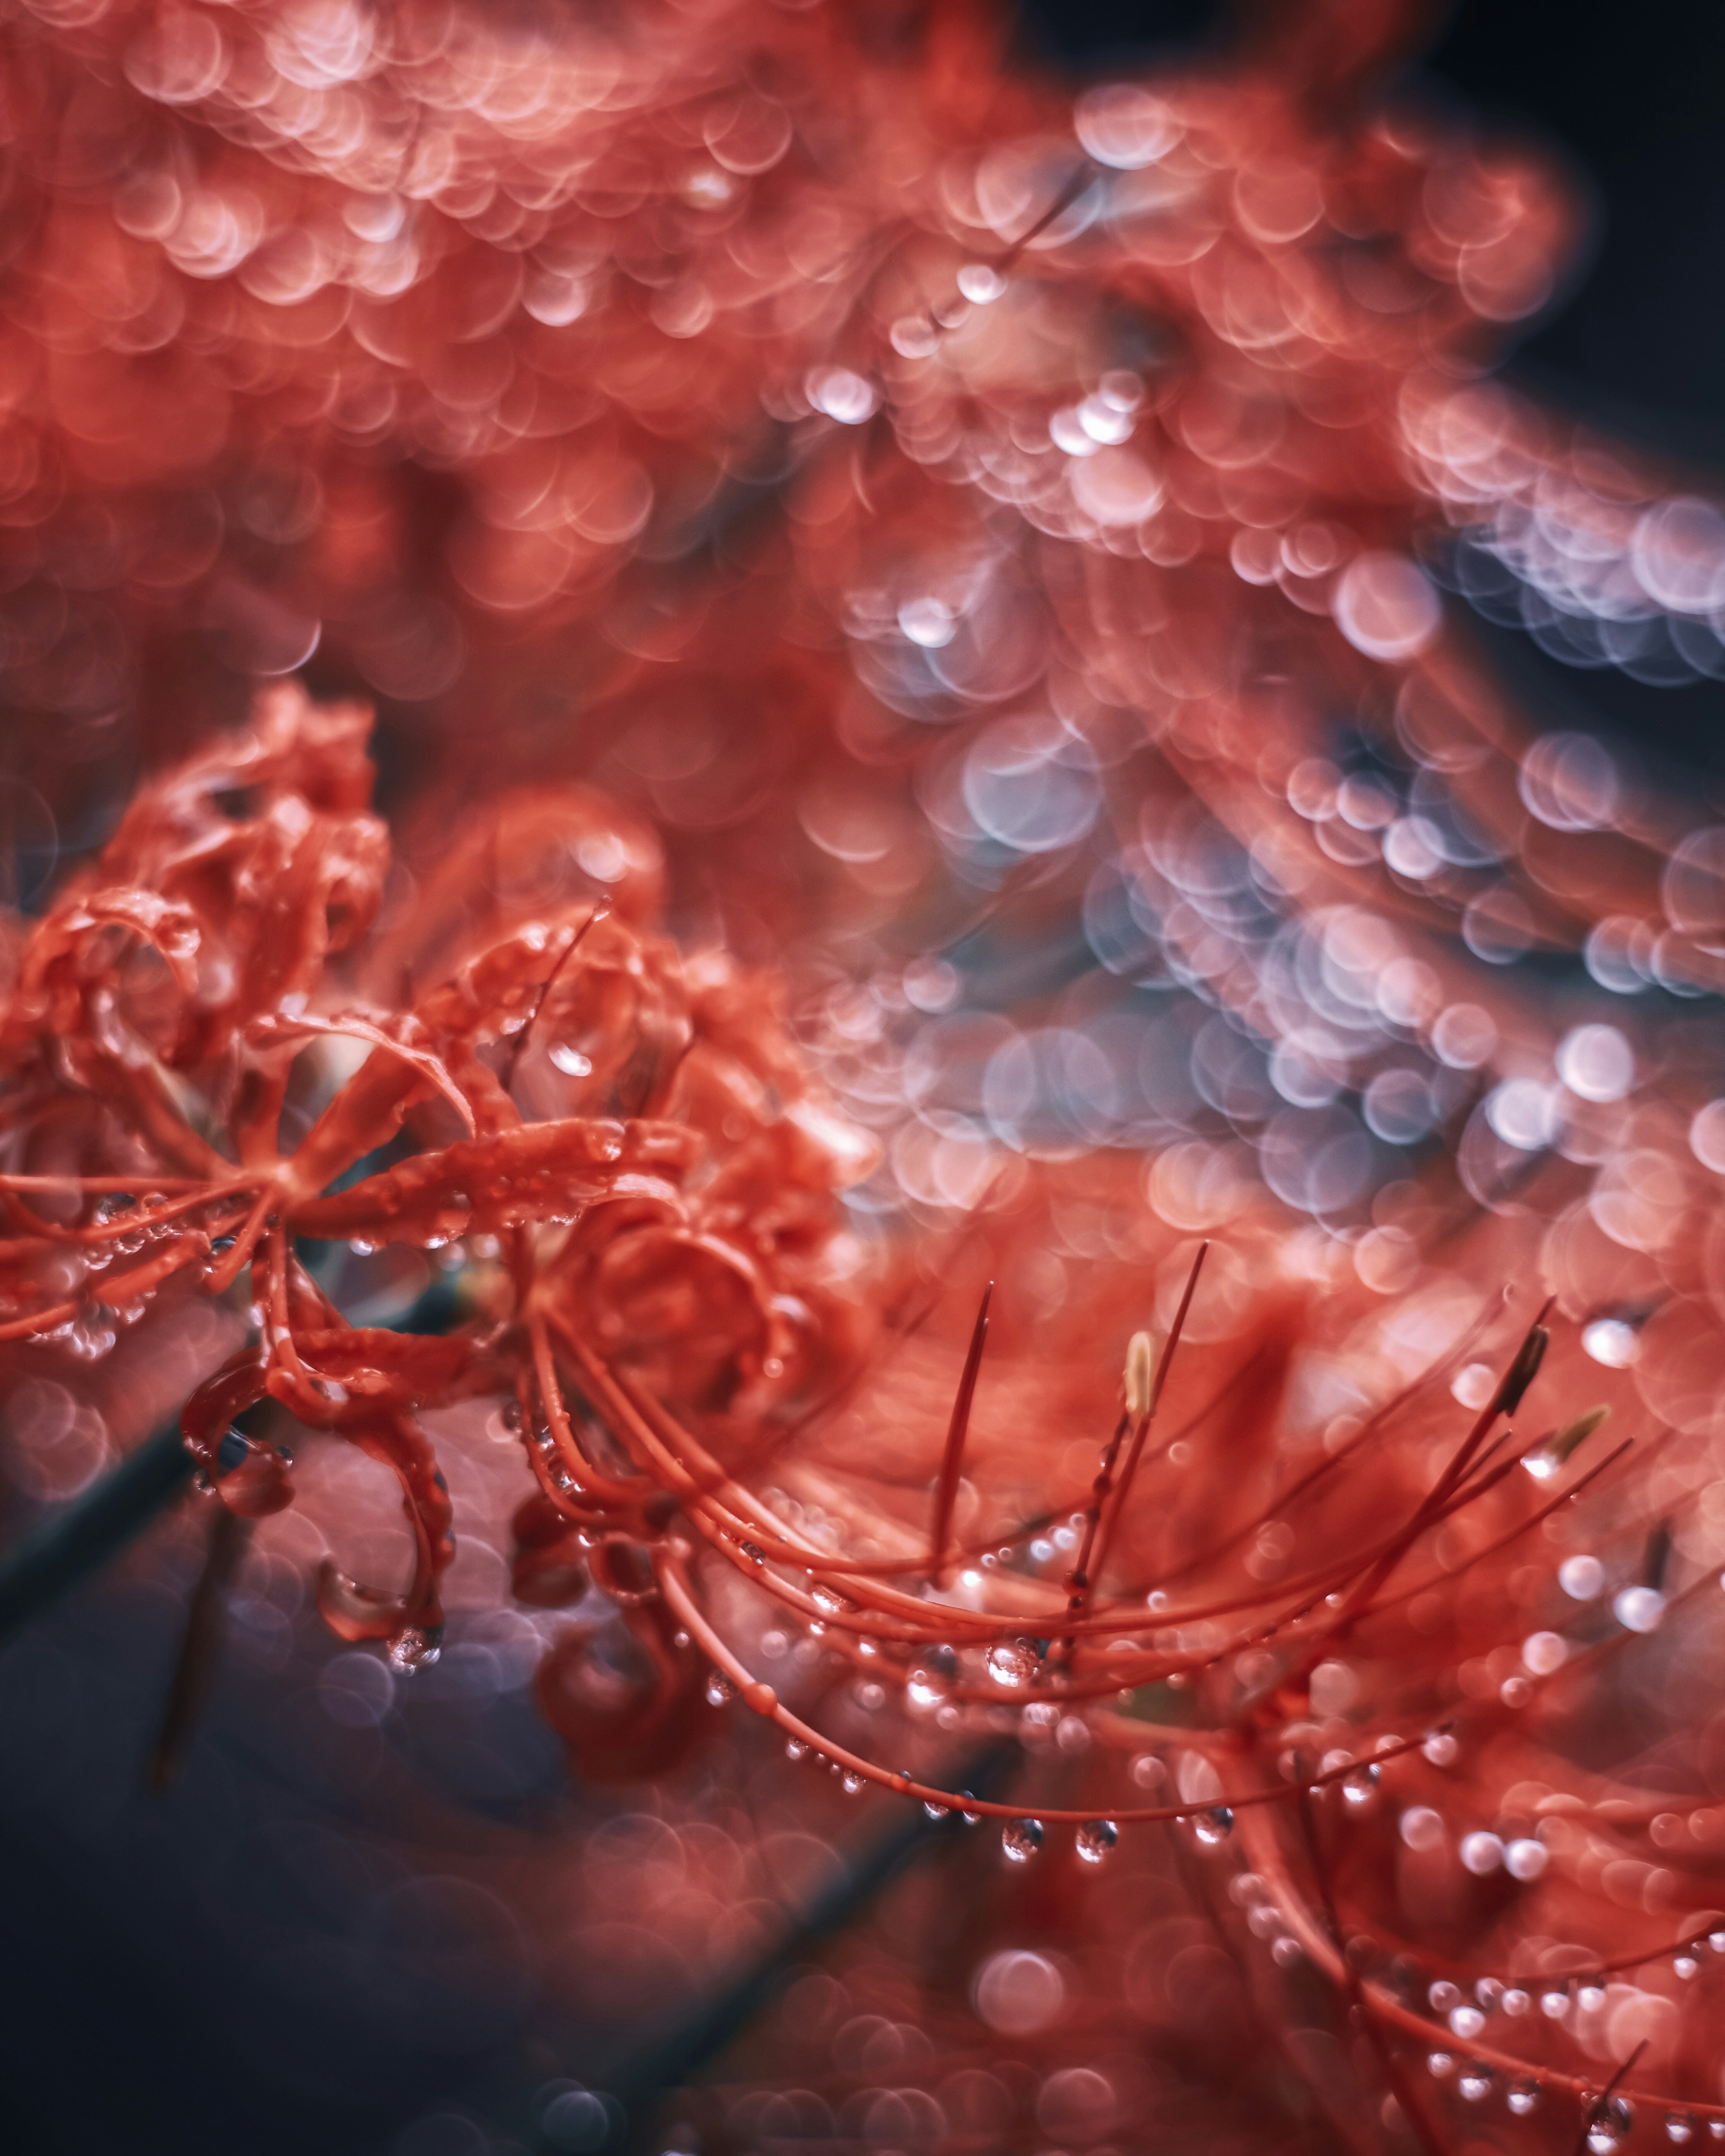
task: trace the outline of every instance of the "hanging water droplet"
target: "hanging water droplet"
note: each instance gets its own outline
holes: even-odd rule
[[[792,1736],[786,1743],[785,1750],[787,1758],[793,1763],[799,1762],[807,1756],[809,1748],[804,1740]]]
[[[1666,2138],[1675,2144],[1686,2144],[1692,2138],[1695,2128],[1695,2120],[1691,2113],[1674,2112],[1667,2115],[1664,2123]]]
[[[932,1800],[925,1800],[923,1807],[926,1815],[932,1820],[941,1820],[950,1816],[950,1807]]]
[[[1008,1859],[1015,1863],[1025,1863],[1040,1850],[1044,1839],[1044,1829],[1040,1821],[1032,1819],[1018,1819],[1007,1822],[1001,1833],[1003,1851]]]
[[[1579,1987],[1577,1996],[1579,2007],[1584,2013],[1597,2013],[1604,2008],[1606,1995],[1604,1987],[1596,1984],[1585,1984]]]
[[[1672,1966],[1674,1973],[1680,1979],[1686,1981],[1693,1979],[1698,1972],[1699,1963],[1690,1954],[1679,1954],[1674,1957]]]
[[[999,1642],[989,1650],[986,1661],[987,1673],[993,1682],[1004,1689],[1019,1689],[1029,1681],[1035,1671],[1038,1661],[1034,1650],[1022,1641]]]
[[[388,1642],[388,1651],[390,1662],[399,1671],[411,1671],[434,1666],[440,1657],[444,1628],[408,1626],[395,1635]]]
[[[824,1580],[815,1582],[811,1590],[811,1599],[818,1608],[829,1616],[842,1613],[847,1607],[845,1598]]]
[[[1449,2052],[1435,2051],[1427,2055],[1427,2070],[1433,2077],[1441,2079],[1448,2077],[1454,2069],[1454,2058]]]
[[[1192,1821],[1193,1831],[1197,1840],[1206,1847],[1217,1847],[1229,1837],[1234,1828],[1234,1813],[1229,1806],[1216,1806],[1195,1816]]]
[[[1541,1994],[1540,2003],[1542,2011],[1548,2019],[1560,2019],[1567,2013],[1570,2002],[1567,1988],[1548,1989]]]
[[[845,1770],[841,1778],[841,1787],[847,1795],[855,1795],[863,1788],[865,1777],[853,1770]]]
[[[907,1697],[913,1707],[926,1710],[937,1706],[945,1696],[945,1686],[931,1671],[920,1667],[911,1671],[906,1683]]]
[[[1483,2099],[1491,2090],[1494,2077],[1490,2069],[1476,2061],[1467,2061],[1463,2063],[1457,2082],[1458,2092],[1465,2100],[1476,2102]]]
[[[559,1043],[552,1046],[548,1052],[549,1060],[557,1069],[564,1075],[574,1077],[583,1077],[590,1074],[593,1067],[590,1058],[567,1044]]]
[[[721,1671],[715,1670],[709,1674],[706,1687],[706,1697],[708,1703],[716,1708],[725,1706],[737,1697],[737,1686]]]
[[[1707,1936],[1707,1943],[1711,1950],[1716,1953],[1725,1954],[1725,1930],[1717,1930],[1709,1933]]]
[[[740,1544],[741,1553],[752,1563],[758,1565],[764,1563],[764,1553],[759,1547],[752,1542],[745,1541]]]
[[[1425,1738],[1421,1747],[1422,1754],[1428,1763],[1445,1768],[1453,1764],[1459,1755],[1459,1744],[1454,1735],[1447,1731],[1435,1731]]]
[[[1589,2112],[1585,2145],[1593,2156],[1611,2156],[1630,2131],[1633,2116],[1630,2104],[1621,2097],[1613,2097],[1595,2104]]]
[[[1345,1804],[1354,1810],[1363,1810],[1373,1803],[1376,1796],[1381,1770],[1375,1762],[1355,1768],[1341,1782],[1342,1794]]]
[[[1449,2023],[1452,2034],[1466,2041],[1477,2037],[1484,2028],[1485,2015],[1476,2006],[1461,2005],[1453,2009],[1449,2016]]]
[[[965,1809],[961,1815],[963,1823],[968,1826],[974,1826],[979,1823],[982,1815]],[[961,1798],[974,1801],[974,1793],[967,1789],[960,1792]]]
[[[1100,1865],[1118,1844],[1118,1827],[1112,1820],[1097,1820],[1086,1822],[1079,1828],[1076,1838],[1076,1852],[1081,1860],[1091,1865]]]
[[[1521,2118],[1529,2115],[1537,2108],[1539,2100],[1539,2091],[1537,2084],[1529,2081],[1522,2081],[1512,2084],[1507,2092],[1507,2107],[1512,2114]]]

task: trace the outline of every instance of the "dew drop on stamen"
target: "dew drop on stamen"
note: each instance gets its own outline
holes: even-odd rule
[[[1507,2107],[1513,2115],[1522,2118],[1529,2115],[1537,2108],[1539,2099],[1539,2092],[1537,2084],[1523,2080],[1511,2085],[1507,2093]]]
[[[1041,1821],[1024,1817],[1007,1822],[1002,1831],[1002,1849],[1008,1861],[1020,1864],[1029,1861],[1041,1848],[1044,1839],[1044,1830]]]
[[[705,1696],[709,1705],[718,1708],[726,1705],[737,1697],[737,1686],[723,1672],[715,1670],[710,1673],[706,1681]]]
[[[1098,1820],[1087,1822],[1080,1827],[1076,1836],[1076,1849],[1081,1861],[1092,1865],[1100,1865],[1115,1848],[1118,1840],[1118,1828],[1112,1820]]]
[[[1038,1664],[1034,1650],[1021,1642],[999,1642],[988,1650],[985,1663],[989,1680],[1004,1689],[1020,1689],[1030,1681]]]
[[[1457,2080],[1458,2092],[1466,2101],[1475,2102],[1481,2101],[1490,2092],[1493,2086],[1494,2076],[1489,2069],[1476,2062],[1470,2061],[1464,2064]]]
[[[1226,1840],[1234,1828],[1234,1813],[1229,1806],[1216,1806],[1195,1816],[1193,1821],[1193,1832],[1197,1840],[1205,1847],[1217,1847]]]

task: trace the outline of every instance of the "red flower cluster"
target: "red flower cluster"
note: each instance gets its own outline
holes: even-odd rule
[[[395,1006],[357,993],[389,859],[385,829],[367,810],[367,713],[316,709],[285,689],[264,700],[253,731],[142,788],[97,863],[70,880],[24,941],[5,1018],[8,1340],[86,1341],[177,1293],[224,1294],[249,1271],[255,1341],[198,1389],[184,1409],[186,1437],[223,1502],[260,1515],[291,1502],[291,1476],[280,1447],[231,1425],[267,1395],[308,1430],[339,1433],[395,1471],[414,1541],[413,1582],[399,1594],[324,1574],[322,1607],[344,1637],[387,1639],[403,1661],[433,1652],[441,1626],[437,1583],[452,1553],[450,1506],[418,1413],[481,1392],[510,1398],[551,1517],[595,1538],[654,1513],[661,1481],[595,1463],[570,1418],[559,1366],[619,1364],[675,1402],[749,1430],[837,1379],[855,1354],[860,1321],[834,1190],[869,1163],[868,1142],[830,1111],[789,1046],[770,988],[713,955],[689,961],[625,917],[650,902],[650,883],[622,870],[651,846],[591,795],[550,805],[559,847],[573,837],[614,874],[615,910],[601,885],[526,919],[471,887],[445,982]],[[489,1269],[488,1317],[450,1336],[426,1337],[350,1326],[316,1281],[318,1243],[440,1249],[464,1237]],[[362,1052],[350,1075],[311,1052],[339,1042]]]

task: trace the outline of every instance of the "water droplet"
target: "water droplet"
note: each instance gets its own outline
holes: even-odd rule
[[[1478,2007],[1463,2004],[1454,2008],[1449,2016],[1449,2023],[1452,2034],[1465,2041],[1474,2039],[1480,2035],[1485,2025],[1485,2015]]]
[[[1589,2014],[1599,2012],[1604,2005],[1606,1994],[1604,1987],[1596,1984],[1583,1984],[1578,1991],[1578,2004],[1582,2012]]]
[[[1079,1828],[1076,1839],[1076,1851],[1082,1861],[1093,1865],[1101,1864],[1117,1845],[1118,1840],[1118,1828],[1111,1820],[1098,1820],[1087,1822]]]
[[[1445,2016],[1461,2003],[1462,1995],[1458,1986],[1448,1979],[1440,1979],[1431,1984],[1428,1992],[1428,2002],[1433,2012]]]
[[[807,1756],[809,1748],[805,1742],[793,1736],[786,1742],[785,1751],[787,1758],[793,1763],[799,1762]]]
[[[1039,1851],[1044,1840],[1044,1830],[1041,1822],[1034,1819],[1019,1819],[1007,1822],[1002,1832],[1002,1846],[1007,1858],[1015,1863],[1025,1863]]]
[[[1435,2051],[1427,2055],[1427,2069],[1433,2077],[1441,2079],[1448,2077],[1454,2069],[1454,2058],[1449,2052]]]
[[[815,1582],[811,1589],[811,1599],[818,1608],[829,1616],[844,1612],[848,1606],[845,1597],[824,1581]]]
[[[1022,1641],[1000,1642],[989,1650],[985,1664],[990,1681],[1004,1689],[1020,1689],[1030,1681],[1037,1667],[1037,1658],[1033,1649]]]
[[[1340,1786],[1344,1804],[1353,1810],[1363,1810],[1373,1803],[1376,1796],[1381,1770],[1376,1763],[1372,1763],[1356,1768],[1343,1778]]]
[[[1717,1930],[1710,1933],[1707,1936],[1707,1943],[1711,1950],[1716,1953],[1725,1954],[1725,1930]]]
[[[1543,1993],[1540,1998],[1541,2010],[1548,2018],[1555,2020],[1562,2018],[1568,2011],[1570,2002],[1567,1989],[1550,1989]]]
[[[1662,1620],[1666,1604],[1664,1596],[1655,1589],[1646,1586],[1631,1586],[1622,1590],[1614,1599],[1613,1610],[1620,1623],[1633,1632],[1645,1634],[1656,1630]]]
[[[751,1542],[745,1541],[740,1546],[742,1554],[752,1563],[758,1565],[764,1563],[764,1553],[758,1546]]]
[[[1507,2106],[1512,2113],[1518,2117],[1528,2116],[1537,2108],[1539,2100],[1539,2091],[1537,2084],[1527,2080],[1512,2083],[1507,2093]]]
[[[945,1696],[945,1686],[936,1675],[927,1669],[919,1667],[911,1671],[907,1681],[906,1690],[909,1701],[913,1707],[926,1710],[937,1706]]]
[[[961,1815],[963,1823],[968,1826],[974,1826],[980,1822],[981,1814],[966,1810]],[[962,1799],[974,1800],[974,1793],[967,1789],[959,1793]]]
[[[737,1697],[737,1686],[721,1671],[715,1670],[709,1674],[706,1687],[706,1697],[708,1703],[716,1707],[723,1707]]]
[[[1494,2076],[1489,2069],[1476,2061],[1469,2061],[1464,2062],[1457,2081],[1458,2092],[1465,2100],[1475,2102],[1481,2101],[1489,2093],[1493,2086]]]
[[[1665,2121],[1665,2130],[1667,2138],[1674,2143],[1685,2145],[1692,2138],[1695,2128],[1695,2121],[1692,2114],[1681,2112],[1669,2113]]]
[[[1217,1806],[1194,1817],[1192,1823],[1194,1836],[1200,1844],[1207,1847],[1215,1847],[1225,1841],[1234,1829],[1234,1813],[1229,1806]]]
[[[1697,1973],[1699,1964],[1692,1955],[1680,1954],[1674,1958],[1672,1965],[1675,1974],[1681,1979],[1686,1981],[1693,1979]]]
[[[1563,1561],[1558,1571],[1558,1584],[1566,1595],[1579,1601],[1589,1601],[1597,1596],[1604,1584],[1605,1569],[1598,1558],[1586,1554],[1577,1554]]]
[[[932,1800],[925,1800],[923,1807],[926,1815],[932,1820],[941,1820],[950,1816],[950,1807]]]
[[[859,1793],[864,1785],[865,1777],[853,1770],[845,1770],[841,1778],[841,1787],[846,1794],[854,1795]]]
[[[388,1653],[391,1663],[399,1671],[410,1671],[434,1666],[440,1658],[443,1628],[408,1626],[395,1635],[388,1642]]]
[[[558,1043],[549,1050],[549,1060],[560,1072],[573,1077],[583,1077],[590,1074],[593,1067],[590,1059],[578,1050],[567,1044]]]
[[[1596,2106],[1589,2114],[1585,2144],[1592,2156],[1612,2156],[1632,2127],[1632,2112],[1628,2103],[1620,2097],[1613,2097]]]
[[[1435,1731],[1425,1738],[1421,1747],[1422,1754],[1428,1763],[1445,1768],[1453,1764],[1459,1755],[1459,1744],[1454,1735],[1447,1731]]]
[[[992,265],[983,264],[968,264],[960,268],[957,278],[958,289],[966,299],[978,305],[988,305],[1000,297],[1006,289],[1006,281]]]

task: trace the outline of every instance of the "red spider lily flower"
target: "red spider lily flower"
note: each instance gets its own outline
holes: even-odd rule
[[[255,1515],[291,1502],[290,1472],[278,1447],[233,1430],[234,1419],[268,1396],[308,1429],[338,1433],[395,1471],[413,1540],[412,1583],[397,1594],[324,1573],[324,1612],[347,1638],[385,1637],[408,1660],[430,1651],[442,1625],[436,1585],[453,1553],[449,1503],[418,1413],[477,1393],[513,1393],[545,1496],[590,1527],[638,1517],[660,1489],[647,1476],[594,1468],[572,1426],[559,1367],[571,1354],[619,1357],[668,1394],[750,1427],[772,1402],[798,1399],[844,1365],[862,1314],[846,1286],[833,1191],[870,1162],[867,1142],[824,1105],[783,1036],[770,994],[716,957],[685,965],[671,945],[629,929],[593,895],[517,925],[481,918],[449,980],[404,1009],[344,998],[334,963],[355,952],[376,909],[388,853],[383,828],[366,810],[365,713],[320,711],[286,690],[264,702],[252,737],[213,750],[141,790],[103,856],[64,891],[26,941],[0,1040],[13,1085],[8,1104],[8,1340],[54,1340],[108,1310],[130,1322],[163,1293],[224,1293],[249,1269],[256,1341],[194,1392],[182,1418],[187,1442],[225,1503]],[[331,1301],[300,1254],[300,1240],[437,1250],[468,1238],[490,1251],[506,1290],[497,1316],[478,1330],[429,1339],[352,1326]],[[339,1039],[368,1052],[313,1115],[290,1102],[307,1045]],[[353,1179],[369,1154],[405,1141],[403,1127],[428,1133],[420,1151]]]

